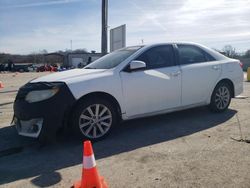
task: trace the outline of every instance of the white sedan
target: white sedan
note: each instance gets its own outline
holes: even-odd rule
[[[14,120],[18,133],[21,135],[38,138],[46,138],[53,134],[60,128],[65,127],[73,129],[85,138],[93,140],[97,140],[105,137],[120,120],[125,120],[161,114],[206,105],[214,112],[224,112],[228,107],[232,98],[242,93],[243,89],[243,73],[240,61],[226,57],[215,51],[201,45],[193,43],[165,43],[151,45],[127,47],[109,54],[101,58],[90,64],[83,69],[76,69],[49,75],[35,79],[23,86],[19,91],[14,104]]]

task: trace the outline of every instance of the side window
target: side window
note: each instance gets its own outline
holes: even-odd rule
[[[136,60],[144,61],[146,63],[147,69],[153,69],[157,68],[173,66],[175,65],[174,60],[174,54],[173,49],[171,45],[164,45],[166,46],[162,46],[154,47],[148,50],[139,56]]]
[[[212,61],[207,58],[211,55],[206,54],[204,51],[199,48],[195,46],[189,45],[178,45],[179,56],[180,64],[190,64],[203,62]],[[212,58],[211,56],[210,58]]]

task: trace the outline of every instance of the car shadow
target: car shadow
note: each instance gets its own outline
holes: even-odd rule
[[[228,120],[234,116],[237,111],[230,109],[223,113],[216,114],[208,111],[207,108],[202,107],[164,115],[147,118],[133,120],[122,123],[122,125],[116,128],[108,137],[101,141],[93,143],[94,150],[96,159],[100,159],[144,147],[164,142],[193,134],[216,126]],[[35,178],[30,180],[32,184],[42,187],[54,185],[61,181],[61,177],[57,170],[77,165],[82,163],[82,145],[81,141],[73,136],[69,133],[64,133],[54,142],[42,147],[40,147],[38,143],[34,144],[34,141],[27,142],[27,140],[22,142],[27,144],[21,152],[12,155],[8,155],[0,157],[0,185],[25,178]],[[0,136],[3,131],[9,131],[10,128],[0,129]]]

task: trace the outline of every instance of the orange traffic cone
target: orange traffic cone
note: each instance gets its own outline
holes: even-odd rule
[[[106,188],[108,187],[106,182],[105,182],[104,178],[100,176],[97,170],[96,165],[95,159],[91,143],[90,141],[86,141],[84,142],[83,151],[83,159],[82,176],[81,180],[74,183],[73,187],[76,188]]]
[[[0,88],[4,88],[4,86],[2,82],[0,80]]]

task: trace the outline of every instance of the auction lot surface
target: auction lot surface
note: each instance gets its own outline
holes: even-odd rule
[[[190,187],[250,187],[250,144],[245,142],[239,142],[233,139],[250,139],[250,83],[244,81],[244,90],[243,97],[232,100],[229,110],[221,114],[212,113],[204,107],[164,115],[125,122],[113,132],[104,140],[93,144],[99,173],[104,176],[110,187]],[[70,132],[62,134],[52,143],[42,147],[34,140],[17,136],[14,128],[9,125],[13,114],[12,106],[17,89],[29,80],[42,75],[52,73],[25,73],[19,74],[9,73],[0,75],[0,79],[6,87],[0,90],[0,187],[70,187],[74,181],[80,178],[82,158],[82,144],[80,140],[73,137]],[[242,138],[240,132],[240,127],[242,132]]]

